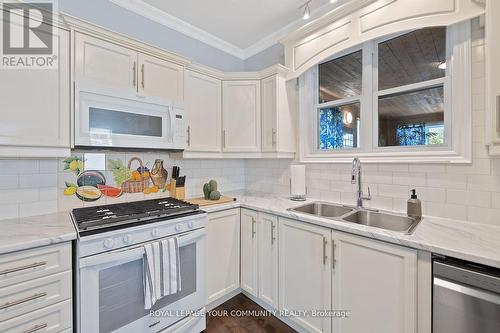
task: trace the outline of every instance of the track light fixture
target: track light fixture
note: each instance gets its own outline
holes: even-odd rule
[[[304,9],[303,14],[303,19],[306,20],[310,18],[310,4],[312,0],[310,0],[306,2],[306,3],[299,7],[299,9]]]

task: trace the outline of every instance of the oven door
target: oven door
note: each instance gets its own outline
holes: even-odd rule
[[[140,148],[177,149],[176,144],[178,134],[176,128],[182,119],[182,114],[178,112],[181,108],[175,107],[162,99],[138,97],[128,92],[105,87],[99,87],[79,82],[76,86],[75,103],[75,146],[117,147],[122,148]]]
[[[199,229],[194,231],[178,235],[182,289],[179,293],[164,297],[158,301],[151,310],[144,310],[143,273],[143,262],[144,252],[142,244],[128,248],[80,259],[80,290],[79,313],[80,333],[97,333],[118,332],[122,333],[157,332],[171,325],[194,312],[203,308],[205,301],[205,229]]]

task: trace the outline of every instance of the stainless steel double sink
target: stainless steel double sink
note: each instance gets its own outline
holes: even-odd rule
[[[333,219],[341,221],[369,226],[403,233],[411,234],[421,220],[412,218],[407,216],[373,210],[359,209],[352,207],[317,201],[318,202],[313,202],[297,207],[288,209],[291,211],[310,215],[320,217]]]

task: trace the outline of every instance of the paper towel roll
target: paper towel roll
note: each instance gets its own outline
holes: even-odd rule
[[[293,197],[304,197],[306,194],[305,173],[306,169],[305,170],[305,165],[291,165],[291,189],[290,189],[292,198]]]

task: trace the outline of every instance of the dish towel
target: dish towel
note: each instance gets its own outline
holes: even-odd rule
[[[180,270],[179,249],[177,237],[173,237],[168,239],[156,242],[150,243],[144,245],[145,257],[143,261],[144,287],[144,296],[145,302],[144,306],[147,311],[162,297],[180,292],[181,288]]]
[[[180,265],[179,252],[178,239],[175,237],[167,239],[160,242],[160,246],[162,257],[162,286],[161,295],[164,296],[175,294],[181,291],[181,284]]]

